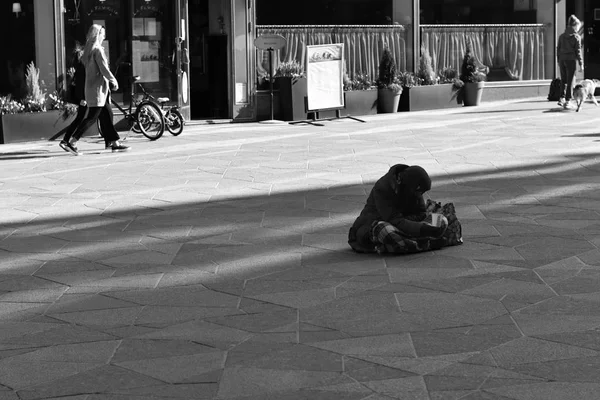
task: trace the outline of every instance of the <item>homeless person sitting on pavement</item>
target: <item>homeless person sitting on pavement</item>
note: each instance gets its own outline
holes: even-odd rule
[[[442,205],[429,199],[425,202],[423,194],[431,189],[431,179],[423,167],[398,164],[391,167],[388,173],[377,181],[369,194],[365,207],[350,229],[348,242],[354,251],[361,253],[385,253],[404,254],[435,250],[447,246],[462,244],[462,232],[461,225],[455,214],[455,209],[452,203]],[[442,214],[438,224],[432,223],[432,214]]]

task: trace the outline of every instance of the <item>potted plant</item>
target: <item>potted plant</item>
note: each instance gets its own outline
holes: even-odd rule
[[[452,69],[446,68],[439,72],[434,71],[432,64],[432,59],[427,48],[421,46],[419,65],[416,73],[406,72],[401,73],[399,77],[403,88],[402,95],[400,101],[400,111],[416,111],[432,109],[439,109],[457,107],[457,102],[453,101],[451,80],[449,82],[446,76],[451,73]],[[455,75],[457,75],[456,70],[453,70]]]
[[[283,121],[294,121],[307,119],[306,99],[307,95],[307,82],[304,68],[296,60],[292,61],[279,63],[274,76],[275,80],[275,88],[279,90],[279,98],[281,117]]]
[[[388,48],[385,48],[382,55],[379,66],[379,73],[377,81],[378,93],[378,105],[381,112],[386,113],[394,113],[398,111],[398,107],[402,91],[402,87],[399,83],[397,75],[397,69],[395,60]]]
[[[454,96],[466,106],[476,106],[480,104],[487,74],[489,70],[487,66],[484,66],[477,62],[471,51],[470,47],[468,46],[462,62],[460,76],[454,80],[453,85]]]
[[[345,107],[343,111],[344,115],[372,115],[377,113],[378,97],[378,93],[374,84],[367,74],[358,73],[352,80],[345,74],[343,83],[344,95],[344,100]]]
[[[0,97],[0,144],[27,141],[51,138],[66,128],[71,122],[77,107],[65,102],[61,92],[55,92],[49,95],[42,89],[39,78],[39,71],[32,62],[27,67],[26,75],[27,95],[21,99],[15,99],[10,96]]]

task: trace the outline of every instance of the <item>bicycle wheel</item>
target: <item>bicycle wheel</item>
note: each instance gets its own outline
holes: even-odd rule
[[[156,104],[146,101],[139,104],[136,109],[136,120],[141,131],[144,136],[151,140],[157,140],[163,135],[165,127],[165,123],[163,115],[159,107]]]
[[[134,122],[131,128],[133,132],[137,133],[139,133],[137,134],[142,133],[142,130],[140,128],[138,123],[136,122]]]
[[[181,113],[176,109],[172,108],[168,110],[165,116],[165,122],[167,130],[173,135],[177,136],[182,133],[185,122],[183,117]]]

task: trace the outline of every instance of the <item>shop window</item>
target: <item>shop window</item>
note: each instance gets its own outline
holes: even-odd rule
[[[446,67],[459,68],[468,45],[481,64],[489,67],[488,81],[512,81],[549,79],[553,77],[555,56],[554,47],[554,0],[514,0],[491,3],[474,0],[456,0],[451,2],[440,0],[420,0],[421,43],[432,56],[434,68],[439,70]]]
[[[177,99],[176,71],[173,67],[176,36],[174,22],[175,2],[168,0],[65,0],[65,43],[67,58],[67,67],[71,66],[69,57],[77,45],[84,46],[87,31],[92,24],[99,24],[106,27],[106,39],[103,44],[111,70],[119,82],[119,90],[112,96],[115,100],[126,103],[130,101],[131,77],[138,74],[144,87],[156,97],[169,97],[173,100]]]
[[[289,4],[278,0],[256,0],[257,26],[256,35],[271,34],[279,34],[287,38],[287,45],[282,49],[274,52],[275,69],[280,62],[296,61],[302,65],[306,63],[306,45],[344,43],[345,70],[349,78],[354,78],[358,75],[365,75],[374,81],[377,77],[379,61],[384,48],[389,48],[395,58],[399,71],[412,71],[413,40],[411,28],[412,24],[412,2],[403,0],[308,0],[294,4],[293,12],[289,12]],[[259,82],[268,75],[268,51],[257,50],[257,73]]]
[[[56,89],[56,59],[54,31],[53,2],[45,0],[26,0],[17,2],[0,2],[0,39],[2,51],[0,66],[0,95],[10,95],[19,100],[27,95],[26,76],[27,65],[33,62],[40,72],[40,81],[42,90],[50,93]]]

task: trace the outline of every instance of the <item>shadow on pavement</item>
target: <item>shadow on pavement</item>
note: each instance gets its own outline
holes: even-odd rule
[[[132,393],[140,388],[183,390],[177,383],[197,382],[197,390],[221,390],[219,398],[241,398],[245,387],[255,388],[236,375],[250,369],[283,370],[279,376],[269,371],[264,388],[271,387],[274,375],[287,379],[277,390],[299,390],[290,383],[288,364],[295,370],[309,369],[315,377],[326,369],[321,359],[329,360],[336,367],[326,374],[341,376],[342,354],[350,376],[356,369],[380,381],[382,371],[408,376],[400,369],[387,369],[365,356],[402,350],[397,340],[409,340],[410,352],[394,353],[397,360],[416,362],[427,356],[453,361],[452,370],[466,357],[465,365],[490,368],[487,352],[527,339],[526,346],[537,342],[516,328],[524,318],[548,319],[544,306],[558,310],[552,317],[563,318],[560,300],[570,294],[600,291],[600,257],[592,242],[600,237],[600,192],[597,186],[600,153],[569,155],[567,160],[494,169],[480,169],[433,178],[432,199],[455,202],[464,230],[466,244],[434,252],[398,257],[354,254],[345,243],[347,230],[362,208],[373,181],[352,185],[297,189],[264,195],[239,195],[233,190],[212,202],[201,188],[203,174],[183,191],[172,173],[171,199],[147,196],[155,191],[154,181],[119,184],[118,172],[102,191],[66,187],[68,196],[45,187],[0,193],[3,202],[10,202],[16,194],[28,196],[12,206],[24,213],[0,226],[1,300],[6,306],[0,315],[7,326],[2,341],[5,356],[33,382],[3,376],[19,383],[21,398],[53,398],[95,393]],[[50,376],[33,368],[37,353],[58,345],[100,346],[108,356],[81,369]],[[575,257],[587,266],[584,285],[577,285],[577,274],[557,276],[561,263]],[[517,311],[541,304],[542,311],[521,315]],[[410,375],[425,381],[442,370]],[[349,353],[327,345],[350,342]],[[584,303],[582,318],[591,318],[591,305]],[[58,367],[64,350],[58,350],[51,362]],[[29,206],[49,216],[32,218]],[[371,343],[383,353],[368,353]],[[337,398],[329,391],[321,399]],[[586,369],[598,374],[595,363]],[[556,262],[552,268],[533,270]],[[268,398],[260,392],[254,399]],[[568,325],[581,322],[568,318]],[[434,384],[425,389],[434,392]]]

